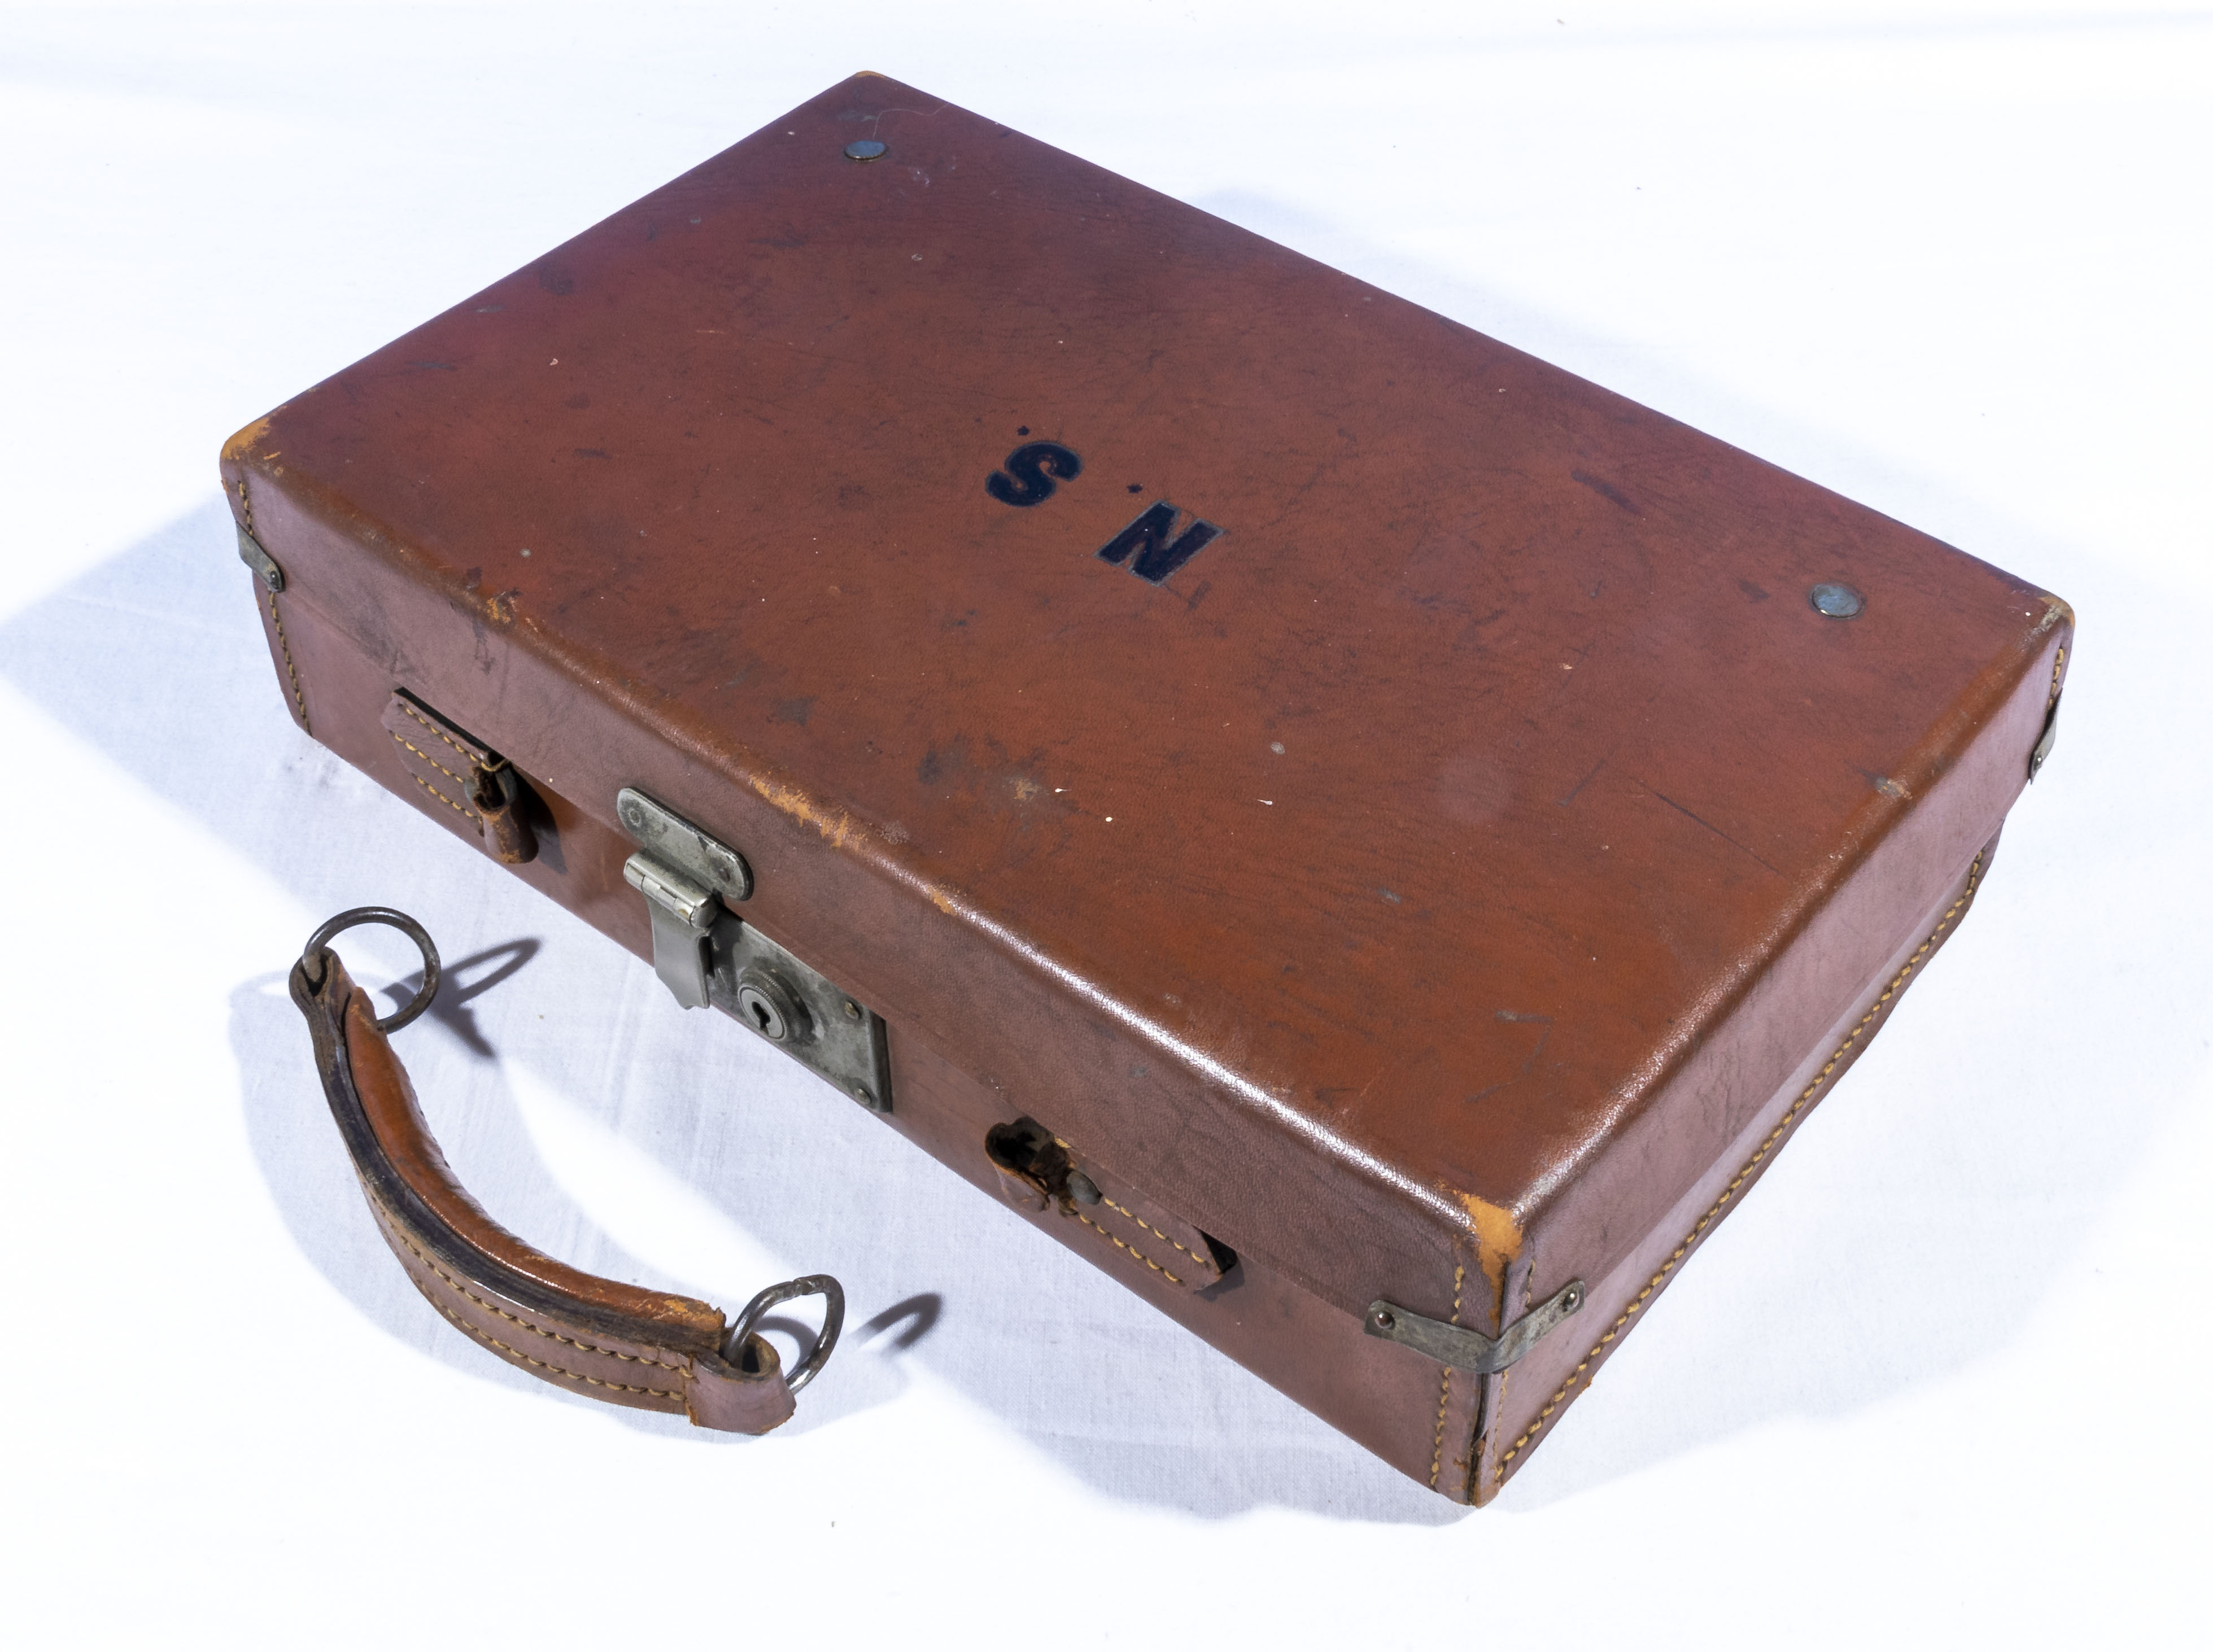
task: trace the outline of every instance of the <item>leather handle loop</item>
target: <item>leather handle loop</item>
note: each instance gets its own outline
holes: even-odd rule
[[[426,1009],[436,981],[436,948],[418,923],[388,908],[365,908],[342,914],[318,931],[290,978],[290,996],[308,1021],[324,1093],[379,1228],[412,1280],[436,1309],[472,1340],[534,1376],[587,1397],[618,1405],[684,1415],[698,1426],[734,1432],[764,1434],[794,1414],[793,1393],[817,1373],[834,1345],[842,1319],[843,1291],[828,1276],[812,1276],[764,1290],[730,1332],[720,1310],[696,1299],[649,1290],[582,1272],[540,1253],[497,1224],[454,1179],[429,1129],[386,1033]],[[426,960],[425,988],[401,1015],[380,1022],[373,1003],[326,943],[355,922],[387,923],[415,938]],[[809,1357],[787,1378],[776,1350],[752,1327],[769,1303],[810,1293],[828,1298],[823,1332]]]

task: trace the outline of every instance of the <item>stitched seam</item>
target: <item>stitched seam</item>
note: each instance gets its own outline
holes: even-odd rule
[[[2067,651],[2064,643],[2058,649],[2056,655],[2051,688],[2047,701],[2047,711],[2056,704],[2060,694],[2062,680]]]
[[[1452,1368],[1448,1365],[1442,1368],[1440,1393],[1440,1404],[1437,1416],[1431,1468],[1429,1483],[1433,1490],[1436,1486],[1441,1471],[1442,1446],[1449,1399],[1449,1387]],[[1454,1284],[1454,1289],[1450,1323],[1457,1325],[1460,1309],[1462,1286],[1466,1271],[1464,1263],[1455,1266]]]
[[[1181,1286],[1185,1282],[1119,1237],[1079,1212],[1075,1213],[1078,1220],[1146,1265],[1173,1283]]]
[[[311,733],[300,680],[278,613],[275,592],[265,594],[272,625],[279,644],[301,723],[304,730]]]
[[[414,745],[396,731],[387,731],[393,739],[408,751],[466,788],[467,777],[447,767]]]
[[[1902,987],[1905,980],[1971,899],[1979,878],[1984,856],[1978,853],[1961,895],[1890,983],[1750,1158],[1666,1261],[1562,1384],[1527,1429],[1499,1459],[1493,1487],[1503,1483],[1508,1464],[1530,1442],[1594,1362],[1673,1271],[1825,1084],[1841,1060]]]
[[[1213,1265],[1210,1259],[1203,1259],[1164,1232],[1102,1194],[1101,1204],[1122,1215],[1142,1228],[1164,1240],[1202,1267],[1211,1268]]]
[[[399,702],[402,710],[427,730],[460,753],[474,767],[478,759],[475,754],[425,717],[411,704],[403,699]]]
[[[1493,1410],[1495,1415],[1503,1415],[1509,1386],[1512,1374],[1510,1368],[1498,1373],[1498,1382]],[[1478,1448],[1478,1442],[1471,1441],[1471,1455],[1477,1458],[1471,1466],[1471,1502],[1473,1496],[1474,1489],[1480,1478],[1480,1460],[1477,1454]],[[1498,1482],[1494,1478],[1494,1490]]]
[[[430,1271],[461,1295],[483,1308],[526,1331],[588,1353],[655,1367],[682,1374],[688,1367],[576,1340],[533,1325],[475,1294],[416,1245],[387,1209],[372,1197],[369,1202],[388,1231]],[[657,1390],[641,1389],[637,1392],[661,1393]]]
[[[473,1338],[523,1363],[559,1376],[610,1390],[684,1400],[683,1392],[607,1381],[537,1359],[491,1336],[466,1321],[444,1304],[433,1301],[433,1305],[453,1323]]]
[[[419,776],[411,774],[410,777],[419,786],[467,819],[482,825],[481,816],[454,801]]]

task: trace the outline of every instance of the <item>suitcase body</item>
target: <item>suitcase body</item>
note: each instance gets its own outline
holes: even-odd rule
[[[282,694],[302,729],[658,968],[673,991],[775,1039],[893,1128],[1397,1467],[1456,1501],[1491,1498],[1868,1040],[1973,898],[2005,814],[2050,744],[2073,621],[2065,605],[1988,565],[1468,330],[906,86],[858,76],[240,432],[222,459]]]

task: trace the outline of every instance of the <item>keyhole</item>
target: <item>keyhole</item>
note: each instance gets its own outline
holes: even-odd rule
[[[739,1011],[763,1037],[778,1043],[808,1038],[810,1024],[803,1009],[782,984],[766,974],[750,972],[741,981],[736,997]]]

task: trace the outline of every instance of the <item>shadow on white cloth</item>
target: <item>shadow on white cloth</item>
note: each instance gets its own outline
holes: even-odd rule
[[[1436,1525],[1460,1516],[997,1207],[735,1027],[677,1010],[645,966],[510,880],[298,733],[283,714],[224,510],[213,502],[0,628],[0,674],[320,915],[372,900],[414,909],[458,957],[460,985],[401,1046],[433,1124],[463,1180],[505,1225],[580,1267],[700,1294],[729,1310],[769,1278],[825,1269],[855,1291],[853,1339],[804,1398],[796,1433],[898,1399],[915,1361],[1113,1497],[1220,1517],[1273,1504],[1373,1521]],[[2057,757],[2031,802],[2054,819],[2010,832],[1975,915],[1919,982],[1891,1027],[1666,1296],[1499,1507],[1533,1509],[1771,1422],[1856,1411],[1958,1369],[2009,1343],[2042,1302],[2069,1239],[2100,1219],[2208,1056],[2190,1011],[2208,997],[2205,878],[2175,875],[2162,787],[2205,791],[2205,777],[2163,769],[2158,728],[2132,713],[2132,673],[2184,636],[2155,594],[2107,565],[2088,564],[2100,588],[2070,592],[2090,615]],[[298,1020],[275,972],[236,990],[232,1027],[247,1125],[265,1176],[302,1250],[373,1322],[439,1360],[558,1404],[588,1404],[534,1382],[454,1335],[407,1284],[373,1229],[317,1092]],[[553,1092],[613,1143],[642,1150],[743,1243],[728,1276],[693,1287],[600,1230],[549,1170],[517,1099],[525,1088]],[[2053,876],[2042,842],[2073,841],[2061,891],[2015,896],[2026,840],[2031,880]],[[2098,658],[2095,638],[2127,623],[2139,640],[2133,659]],[[677,1419],[625,1411],[633,1427],[726,1443]],[[2129,1040],[2131,1083],[2106,1083],[2108,1041]],[[2100,914],[2080,942],[2069,912]]]
[[[770,1279],[820,1269],[846,1282],[851,1317],[839,1352],[776,1438],[806,1434],[899,1398],[917,1360],[1093,1486],[1115,1497],[1219,1518],[1273,1505],[1396,1523],[1448,1524],[1466,1512],[1414,1485],[878,1125],[868,1114],[732,1025],[676,1009],[648,967],[512,881],[300,734],[283,713],[225,510],[212,502],[0,628],[0,674],[320,915],[371,901],[416,911],[456,961],[435,1009],[396,1039],[432,1127],[461,1180],[502,1224],[576,1266],[703,1296],[731,1313]],[[272,969],[232,991],[230,1032],[247,1136],[275,1204],[302,1253],[369,1320],[430,1357],[549,1405],[586,1405],[631,1428],[716,1449],[747,1443],[661,1415],[600,1406],[533,1380],[459,1336],[406,1281],[375,1228],[322,1100],[284,977],[297,936],[272,947]],[[604,1232],[548,1167],[521,1096],[550,1090],[611,1141],[641,1148],[747,1240],[746,1272],[695,1283]],[[339,942],[358,978],[398,1003],[412,992],[405,942],[362,930]],[[800,1303],[767,1323],[789,1359],[812,1342],[813,1317]]]

